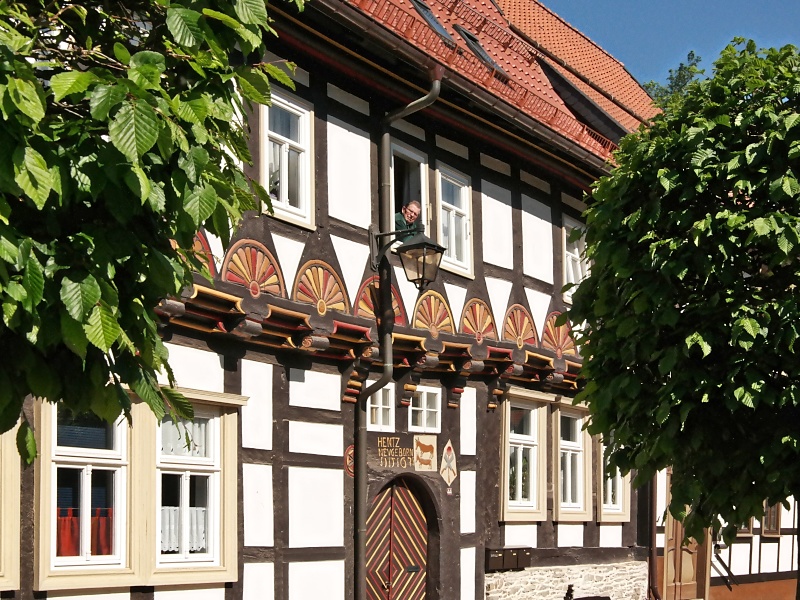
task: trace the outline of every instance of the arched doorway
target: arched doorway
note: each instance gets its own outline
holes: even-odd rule
[[[404,480],[396,480],[379,492],[373,501],[367,524],[366,558],[367,600],[422,600],[426,598],[429,535],[427,519],[419,499]]]

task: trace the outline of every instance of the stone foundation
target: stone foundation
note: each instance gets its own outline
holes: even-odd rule
[[[489,573],[485,575],[485,600],[563,600],[569,584],[573,584],[574,598],[586,596],[607,596],[613,600],[646,600],[648,575],[646,561],[627,561],[610,564],[587,564],[563,566],[534,567],[519,571]]]

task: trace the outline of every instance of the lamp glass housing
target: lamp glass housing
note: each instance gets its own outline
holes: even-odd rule
[[[446,249],[423,234],[419,232],[396,249],[403,266],[407,279],[416,285],[421,291],[427,284],[436,279],[441,260]]]

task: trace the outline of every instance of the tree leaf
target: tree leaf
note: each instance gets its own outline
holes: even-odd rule
[[[164,385],[160,386],[161,391],[168,401],[170,406],[180,418],[190,420],[194,418],[194,408],[191,402],[180,392],[177,389]]]
[[[186,174],[188,179],[193,183],[198,183],[203,170],[209,162],[209,154],[204,148],[196,146],[190,149],[189,153],[179,159],[178,165]]]
[[[187,197],[184,203],[184,209],[190,216],[195,225],[198,227],[212,214],[217,205],[218,198],[216,192],[212,186],[207,185],[196,186]]]
[[[198,23],[201,17],[201,14],[193,10],[180,7],[170,7],[167,11],[167,27],[177,43],[183,46],[192,47],[199,46],[204,39],[204,35]]]
[[[104,352],[108,352],[116,341],[120,334],[120,327],[118,322],[107,305],[101,302],[94,307],[84,328],[88,341]]]
[[[119,42],[115,42],[113,47],[113,51],[115,56],[117,60],[126,65],[130,64],[131,57],[130,53],[126,47]]]
[[[244,97],[256,103],[267,105],[271,103],[270,86],[269,81],[264,73],[258,69],[242,68],[237,70],[236,75],[236,79],[239,89]]]
[[[157,141],[160,123],[153,108],[147,103],[143,101],[125,103],[108,126],[111,140],[115,147],[133,162],[137,162],[140,157],[153,147]]]
[[[50,84],[57,102],[70,94],[84,92],[93,83],[98,81],[98,77],[92,73],[87,71],[69,71],[54,75],[50,80]]]
[[[62,312],[60,317],[61,333],[64,341],[68,348],[83,360],[85,361],[88,344],[88,340],[81,323],[71,317],[67,313]]]
[[[267,26],[267,12],[264,0],[234,0],[234,11],[241,21],[246,24],[262,25]]]
[[[16,436],[16,445],[20,456],[27,465],[32,464],[38,455],[36,442],[34,433],[27,420],[23,419],[19,426]]]
[[[79,279],[74,279],[69,276],[65,277],[62,281],[60,293],[60,297],[69,315],[78,322],[83,322],[85,318],[93,309],[101,299],[101,289],[96,280],[91,274],[87,274]]]
[[[18,148],[13,153],[15,181],[26,195],[32,199],[37,208],[42,209],[46,202],[52,188],[52,176],[42,155],[32,147]]]
[[[151,51],[140,51],[132,56],[130,62],[130,68],[128,71],[128,78],[138,85],[145,89],[150,89],[159,87],[161,82],[161,77],[166,68],[166,64],[164,56],[159,53]]]
[[[39,262],[35,256],[31,256],[27,261],[23,283],[26,289],[28,297],[31,307],[35,307],[43,299],[44,283],[44,276],[42,268]]]
[[[39,85],[27,80],[13,78],[9,78],[6,87],[6,92],[15,106],[23,113],[32,119],[35,124],[43,119],[45,114],[45,105],[41,93],[41,89]]]
[[[126,95],[126,91],[122,86],[116,85],[97,85],[93,91],[90,98],[90,111],[93,118],[102,121],[106,120],[111,109],[123,101]]]
[[[202,14],[208,17],[219,21],[227,26],[232,29],[236,30],[242,27],[241,23],[235,19],[223,13],[211,9],[203,8]]]
[[[782,184],[782,188],[786,195],[793,198],[800,195],[800,185],[796,179],[789,175],[783,176]]]

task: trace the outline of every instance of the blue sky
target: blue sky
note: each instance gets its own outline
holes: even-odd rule
[[[649,0],[539,0],[545,5],[625,64],[626,68],[642,83],[652,80],[665,82],[670,69],[685,61],[687,53],[692,50],[703,58],[700,67],[709,71],[720,52],[735,36],[754,39],[759,47],[779,47],[791,43],[800,48],[800,0],[675,0],[660,2]]]

